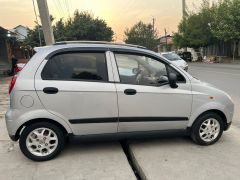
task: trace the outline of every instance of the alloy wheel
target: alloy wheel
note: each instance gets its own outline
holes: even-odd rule
[[[58,145],[58,138],[55,132],[52,130],[48,128],[39,128],[30,132],[26,140],[26,146],[29,152],[36,156],[46,156],[54,152]]]

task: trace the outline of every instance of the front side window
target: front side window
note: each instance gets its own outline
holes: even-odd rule
[[[42,75],[42,79],[47,80],[86,80],[103,81],[107,81],[108,79],[107,68],[105,53],[86,53],[72,52],[68,52],[66,53],[58,54],[50,58],[44,68],[41,75]]]
[[[165,64],[154,59],[143,55],[122,54],[115,54],[116,59],[120,78],[121,83],[127,84],[148,85],[160,85],[165,84],[168,82],[166,65]]]

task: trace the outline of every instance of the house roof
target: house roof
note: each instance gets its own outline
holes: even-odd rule
[[[14,29],[15,29],[19,27],[22,27],[27,29],[28,28],[22,25],[19,25],[13,28]]]

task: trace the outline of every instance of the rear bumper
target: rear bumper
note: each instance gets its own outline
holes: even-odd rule
[[[9,109],[8,110],[5,115],[5,120],[7,129],[9,136],[13,141],[17,141],[18,139],[18,137],[16,137],[17,131],[17,130],[19,127],[17,123],[16,117],[17,113],[17,110]]]

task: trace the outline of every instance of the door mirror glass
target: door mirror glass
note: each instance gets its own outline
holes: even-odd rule
[[[176,74],[172,73],[170,73],[169,76],[169,83],[171,88],[177,88],[178,87],[177,82],[177,78]]]

